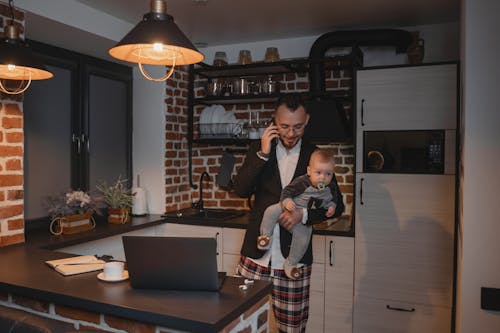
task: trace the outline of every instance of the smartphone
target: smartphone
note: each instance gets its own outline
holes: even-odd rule
[[[274,138],[273,140],[272,138],[272,144],[275,145],[278,143],[278,138]],[[271,120],[272,125],[276,126],[276,122],[274,117],[272,117]]]

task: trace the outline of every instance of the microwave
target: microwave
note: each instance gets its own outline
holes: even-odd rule
[[[445,170],[445,139],[446,135],[444,130],[394,130],[390,131],[365,131],[363,137],[363,172],[391,173],[430,174],[443,174]]]

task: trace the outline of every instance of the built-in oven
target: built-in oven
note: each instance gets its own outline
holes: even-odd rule
[[[444,130],[394,130],[392,131],[365,131],[363,139],[364,154],[363,163],[363,172],[398,173],[441,174],[445,173],[445,162],[446,134]]]

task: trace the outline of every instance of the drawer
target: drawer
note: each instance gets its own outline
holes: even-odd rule
[[[450,332],[451,328],[451,308],[401,302],[376,299],[365,297],[356,297],[354,306],[353,329],[353,333],[415,333],[430,332],[441,333]],[[404,309],[413,311],[401,311]]]
[[[354,283],[355,295],[384,299],[396,299],[412,303],[429,304],[447,307],[451,306],[452,300],[453,258],[451,244],[444,239],[441,247],[437,244],[425,246],[425,241],[420,244],[415,242],[399,243],[360,242],[356,241],[355,279]]]

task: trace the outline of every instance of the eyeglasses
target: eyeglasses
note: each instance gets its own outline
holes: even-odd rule
[[[285,125],[281,124],[277,124],[278,129],[279,131],[285,133],[283,134],[288,134],[291,130],[294,134],[296,133],[300,133],[305,130],[304,129],[306,125],[307,124],[300,124],[293,126]]]

